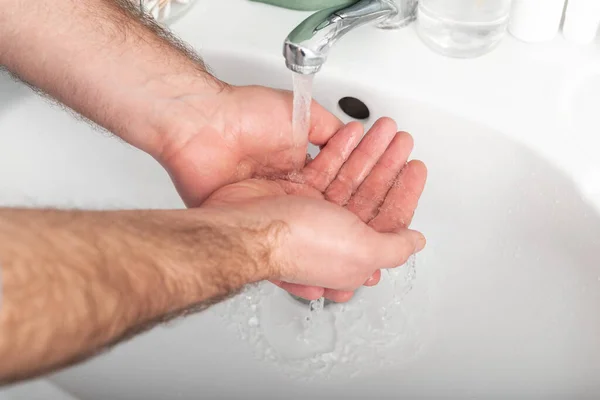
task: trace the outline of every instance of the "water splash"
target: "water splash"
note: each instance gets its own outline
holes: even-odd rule
[[[318,299],[310,301],[308,308],[308,313],[305,318],[304,325],[304,336],[309,335],[314,331],[314,328],[324,310],[326,298],[322,297]]]
[[[309,311],[318,315],[324,308],[324,304],[325,302],[323,297],[320,297],[322,298],[316,300],[312,300],[309,305]]]
[[[292,377],[303,380],[311,380],[316,377],[340,377],[357,376],[363,371],[369,373],[383,367],[409,364],[421,352],[432,330],[429,315],[429,296],[426,285],[413,292],[416,275],[416,263],[413,255],[404,266],[395,269],[382,271],[382,279],[375,288],[362,287],[349,303],[325,305],[325,298],[312,301],[309,306],[296,300],[286,292],[269,283],[263,283],[247,287],[243,293],[232,299],[213,308],[224,318],[230,329],[237,331],[241,338],[249,343],[258,359],[275,364],[279,370]],[[307,147],[310,124],[310,111],[313,75],[294,74],[293,139],[295,145]],[[289,175],[288,179],[294,183],[296,176]]]
[[[293,76],[293,103],[292,126],[293,143],[297,147],[308,147],[308,137],[310,126],[310,111],[312,100],[313,75],[305,75],[294,73]]]
[[[292,298],[288,293],[269,283],[264,283],[249,287],[240,295],[215,307],[225,320],[230,329],[237,331],[241,338],[249,343],[259,360],[275,364],[280,371],[293,378],[303,380],[356,376],[386,367],[397,367],[410,364],[421,352],[428,342],[433,332],[429,309],[430,300],[427,285],[416,286],[416,260],[412,256],[405,265],[396,269],[382,271],[381,283],[374,288],[364,287],[358,290],[354,299],[344,304],[331,304],[325,307],[322,299],[314,301],[308,306]]]

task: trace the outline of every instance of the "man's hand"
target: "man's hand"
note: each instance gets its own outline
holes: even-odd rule
[[[232,185],[225,190],[233,192],[221,200],[214,198],[208,202],[208,207],[222,210],[237,224],[248,227],[261,226],[270,226],[267,258],[261,260],[270,272],[269,279],[284,281],[292,284],[318,286],[351,293],[363,284],[377,270],[383,268],[394,268],[405,263],[409,256],[421,250],[426,245],[422,233],[406,229],[388,233],[379,233],[348,210],[324,200],[309,196],[289,195],[283,186],[275,182],[264,180],[250,180]]]
[[[170,173],[180,194],[188,206],[198,206],[212,193],[223,186],[255,177],[269,177],[299,170],[305,165],[308,141],[322,147],[343,125],[337,118],[315,102],[312,103],[310,131],[302,144],[295,143],[292,134],[292,93],[258,86],[232,87],[223,84],[224,89],[217,95],[207,98],[199,94],[177,99],[171,107],[178,110],[176,119],[164,123],[169,126],[172,133],[157,158]]]
[[[290,212],[301,203],[297,196],[328,201],[344,208],[358,217],[353,220],[337,207],[306,207],[300,215],[290,214],[297,226],[304,226],[301,233],[317,240],[305,248],[318,248],[340,257],[343,263],[348,263],[346,275],[337,270],[338,261],[331,260],[323,254],[302,254],[302,242],[295,248],[282,245],[280,252],[289,251],[288,269],[292,272],[273,282],[299,297],[314,299],[324,296],[335,301],[342,302],[350,299],[356,286],[348,290],[348,280],[354,283],[362,279],[361,284],[376,285],[380,277],[375,256],[371,265],[359,271],[339,252],[347,251],[350,255],[355,245],[360,252],[365,244],[378,248],[377,244],[370,242],[368,237],[384,237],[366,234],[371,231],[408,236],[407,231],[425,183],[427,173],[424,164],[418,161],[407,162],[413,146],[411,135],[403,132],[396,133],[396,124],[391,119],[384,118],[377,121],[361,142],[362,126],[357,123],[351,123],[339,131],[329,142],[314,160],[309,162],[301,171],[281,179],[244,181],[227,186],[215,192],[204,204],[208,206],[243,205],[254,199],[268,199],[272,196],[294,195],[286,198],[290,202]],[[305,265],[294,264],[295,259],[304,261],[309,257],[323,276],[311,276]],[[401,245],[397,250],[398,262],[407,258],[415,249]],[[424,238],[416,233],[417,250],[424,246]],[[363,229],[368,226],[368,230],[363,232],[366,242],[356,229]],[[264,214],[269,215],[274,212],[270,207],[265,207]],[[372,275],[362,276],[366,271],[371,271]],[[278,218],[285,219],[284,214]]]
[[[30,377],[79,361],[105,347],[180,313],[203,309],[234,293],[246,284],[267,279],[284,281],[299,285],[315,285],[351,293],[379,268],[392,268],[405,262],[408,256],[425,246],[422,234],[404,229],[388,233],[378,233],[371,227],[386,213],[375,213],[370,227],[350,211],[323,199],[319,192],[305,185],[265,180],[249,180],[222,188],[201,208],[172,211],[135,211],[103,212],[0,209],[0,263],[2,267],[3,295],[0,315],[0,384]]]

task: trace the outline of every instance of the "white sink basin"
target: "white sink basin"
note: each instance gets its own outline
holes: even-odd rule
[[[387,94],[335,76],[326,70],[315,79],[315,98],[345,119],[336,102],[348,94],[362,99],[371,110],[370,123],[383,114],[395,118],[401,129],[413,132],[416,144],[414,156],[427,162],[430,177],[413,226],[428,235],[428,247],[417,260],[418,273],[414,293],[429,293],[418,306],[428,322],[418,334],[428,338],[410,358],[400,350],[393,354],[393,366],[379,367],[377,359],[363,358],[356,377],[327,379],[318,376],[310,383],[290,379],[275,365],[256,359],[250,345],[225,327],[226,322],[210,310],[167,327],[158,328],[80,366],[53,376],[52,381],[81,400],[127,399],[268,398],[326,398],[351,397],[360,398],[596,398],[600,396],[600,232],[600,215],[581,198],[574,182],[532,148],[513,141],[505,132],[471,121],[409,96]],[[2,76],[0,84],[0,204],[19,204],[114,208],[123,207],[183,207],[165,172],[149,157],[93,129]],[[218,76],[234,84],[259,84],[290,89],[290,77],[279,58],[237,58],[206,49],[205,56]]]

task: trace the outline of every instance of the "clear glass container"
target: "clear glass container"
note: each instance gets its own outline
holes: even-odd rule
[[[133,0],[139,3],[140,8],[146,13],[154,18],[158,22],[165,25],[173,22],[185,13],[192,5],[197,0]]]
[[[435,51],[444,55],[452,57],[465,58],[477,57],[487,53],[497,46],[506,33],[511,7],[511,0],[419,0],[417,16],[417,29],[422,41]]]

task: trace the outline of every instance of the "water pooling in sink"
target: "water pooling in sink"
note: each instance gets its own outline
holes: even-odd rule
[[[429,308],[430,304],[429,288],[416,280],[415,257],[411,258],[405,265],[396,269],[382,271],[381,283],[373,288],[363,288],[355,298],[344,304],[332,303],[325,308],[321,299],[308,306],[292,298],[288,293],[269,283],[263,283],[247,287],[243,293],[215,307],[215,311],[225,320],[227,326],[249,344],[258,359],[276,366],[278,370],[294,379],[309,380],[316,378],[334,378],[351,377],[389,367],[398,368],[413,362],[430,341],[434,332]]]
[[[427,287],[423,286],[413,291],[416,275],[416,261],[413,255],[404,266],[393,270],[383,271],[380,284],[373,288],[364,288],[347,304],[328,303],[322,298],[309,303],[301,301],[269,283],[249,287],[241,294],[222,305],[218,311],[230,327],[252,346],[258,359],[273,363],[286,374],[295,378],[310,379],[318,376],[333,377],[354,376],[364,370],[373,370],[387,366],[395,366],[412,361],[422,348],[432,331],[427,311],[429,301]],[[294,140],[298,145],[306,145],[310,122],[310,110],[313,76],[294,74],[293,130]],[[396,357],[400,352],[402,359]]]

